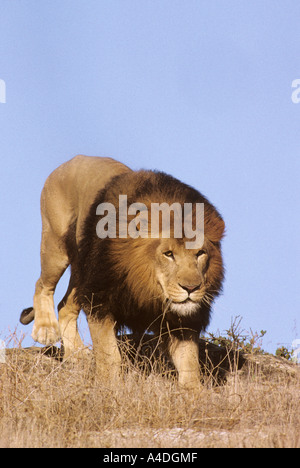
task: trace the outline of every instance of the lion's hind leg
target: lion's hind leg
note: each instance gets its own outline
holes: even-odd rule
[[[53,295],[57,284],[69,264],[68,256],[66,251],[63,247],[60,238],[53,233],[50,227],[44,221],[41,246],[41,275],[36,284],[33,303],[34,315],[34,324],[32,332],[32,338],[36,341],[47,346],[55,343],[60,340],[61,335],[57,318],[55,313]]]
[[[62,340],[64,353],[64,360],[65,360],[76,354],[79,358],[82,353],[86,354],[87,350],[83,343],[81,339],[78,331],[77,322],[78,316],[80,312],[80,307],[75,300],[75,289],[72,285],[72,276],[66,294],[58,306],[59,316],[59,323],[62,336]],[[80,352],[78,355],[78,350]]]

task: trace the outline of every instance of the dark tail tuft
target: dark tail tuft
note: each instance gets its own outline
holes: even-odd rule
[[[20,316],[20,322],[24,325],[26,325],[30,323],[34,320],[35,313],[33,307],[31,307],[23,310]]]

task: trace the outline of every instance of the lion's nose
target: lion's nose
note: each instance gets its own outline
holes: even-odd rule
[[[185,290],[190,294],[195,291],[199,289],[201,285],[201,283],[197,284],[192,284],[184,285],[180,284],[180,287]]]

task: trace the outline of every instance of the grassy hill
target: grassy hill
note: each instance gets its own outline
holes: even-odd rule
[[[219,381],[210,366],[204,367],[203,387],[197,393],[188,393],[178,388],[174,372],[165,360],[155,360],[155,369],[150,373],[151,361],[147,357],[147,365],[135,364],[128,357],[131,351],[127,344],[122,344],[124,374],[117,383],[94,382],[94,364],[92,355],[83,359],[74,359],[64,363],[52,357],[43,355],[40,348],[21,349],[17,347],[6,350],[5,363],[0,364],[0,447],[85,447],[128,448],[132,447],[185,448],[208,447],[300,447],[300,368],[281,358],[254,353],[245,354],[243,364],[238,367],[233,360],[225,372],[226,376]]]

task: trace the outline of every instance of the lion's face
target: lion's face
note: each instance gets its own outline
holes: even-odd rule
[[[209,257],[208,252],[205,248],[201,249],[186,249],[183,242],[179,242],[175,239],[162,239],[160,245],[157,247],[155,257],[156,269],[155,267],[157,280],[161,287],[166,301],[169,303],[169,310],[180,315],[190,315],[197,311],[201,302],[206,297],[206,282]]]

